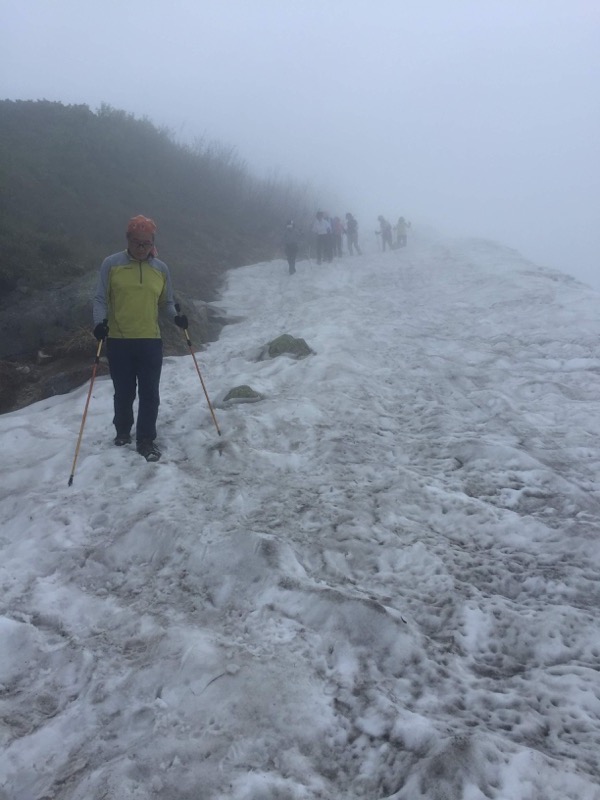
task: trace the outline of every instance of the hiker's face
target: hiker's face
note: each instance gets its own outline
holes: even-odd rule
[[[153,241],[150,237],[141,235],[132,235],[128,235],[128,249],[135,259],[142,260],[146,259],[150,253],[153,247]]]

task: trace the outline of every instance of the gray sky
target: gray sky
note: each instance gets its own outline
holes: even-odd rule
[[[451,234],[489,237],[515,248],[542,265],[556,267],[600,289],[600,0],[307,0],[101,0],[0,0],[0,98],[44,99],[87,104],[95,110],[104,102],[169,127],[181,141],[203,136],[232,144],[256,175],[276,172],[328,188],[340,201],[331,213],[355,212],[363,231],[374,230],[380,212],[393,221],[400,215]]]

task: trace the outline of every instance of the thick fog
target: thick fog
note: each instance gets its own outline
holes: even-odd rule
[[[364,231],[375,229],[378,213],[394,222],[401,214],[419,225],[431,224],[445,233],[486,237],[515,248],[539,264],[558,268],[599,289],[600,142],[600,4],[595,0],[413,0],[357,0],[291,3],[274,0],[87,0],[30,0],[21,4],[0,0],[0,97],[12,99],[44,99],[87,104],[94,110],[104,102],[166,126],[183,142],[203,136],[233,145],[252,171],[311,181],[330,205],[331,214],[355,213]]]

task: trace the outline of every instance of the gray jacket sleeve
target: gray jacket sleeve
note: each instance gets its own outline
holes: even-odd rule
[[[93,300],[93,321],[95,325],[108,318],[107,294],[108,292],[108,280],[110,269],[110,259],[106,257],[101,266],[100,271]]]
[[[166,264],[163,263],[166,275],[166,291],[164,301],[166,308],[166,313],[172,321],[177,314],[175,307],[175,303],[170,271]]]

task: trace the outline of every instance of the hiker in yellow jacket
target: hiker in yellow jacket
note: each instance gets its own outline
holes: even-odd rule
[[[149,461],[157,461],[161,454],[155,444],[157,419],[160,400],[159,387],[162,364],[162,339],[158,320],[159,306],[165,305],[169,315],[179,327],[186,329],[188,325],[187,317],[176,313],[168,265],[158,259],[154,242],[156,226],[153,220],[140,215],[130,219],[127,229],[127,249],[107,257],[102,263],[93,303],[94,335],[98,341],[105,339],[110,372],[114,388],[114,423],[116,431],[115,445],[122,446],[131,443],[131,430],[134,422],[133,405],[137,392],[139,396],[136,426],[136,450]]]

